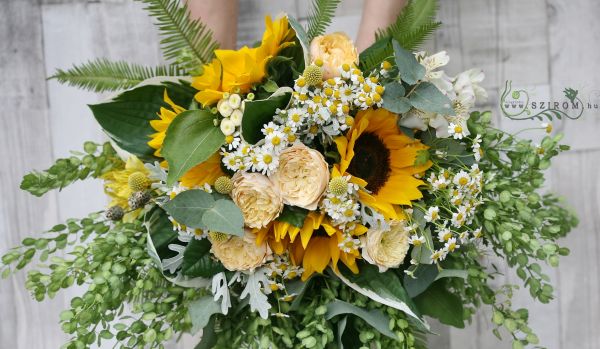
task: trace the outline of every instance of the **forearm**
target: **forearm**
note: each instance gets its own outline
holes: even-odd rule
[[[374,42],[375,34],[378,29],[385,28],[394,22],[399,14],[406,4],[408,0],[365,0],[363,4],[363,11],[356,45],[359,51],[360,52],[368,47]]]
[[[239,5],[238,0],[186,0],[192,18],[199,19],[213,31],[214,37],[220,44],[220,48],[227,49],[234,49],[236,45],[237,30],[238,12]]]

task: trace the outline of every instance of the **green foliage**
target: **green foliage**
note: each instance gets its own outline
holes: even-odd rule
[[[267,99],[250,101],[246,101],[241,127],[241,132],[245,141],[251,144],[255,144],[263,138],[261,130],[262,126],[272,121],[277,109],[284,109],[288,104],[291,97],[291,93],[280,89],[281,92],[276,92]]]
[[[173,199],[165,203],[163,207],[167,213],[171,216],[178,222],[192,228],[205,229],[211,231],[240,236],[244,235],[243,224],[244,220],[240,209],[227,197],[214,196],[202,190],[188,190],[179,194]]]
[[[401,114],[406,112],[410,110],[411,106],[409,100],[405,96],[405,89],[401,83],[395,81],[389,83],[385,85],[385,89],[383,97],[383,108],[384,108],[394,113]]]
[[[359,317],[373,327],[382,334],[394,339],[399,339],[388,327],[390,319],[385,314],[380,311],[376,310],[367,311],[352,304],[339,300],[335,300],[328,304],[327,305],[327,310],[326,319],[329,320],[337,316],[345,314],[351,314]]]
[[[324,34],[328,26],[330,25],[335,13],[337,7],[342,0],[313,0],[311,13],[308,19],[308,30],[307,30],[309,42],[317,36]]]
[[[402,48],[397,40],[392,40],[392,45],[394,50],[394,54],[395,62],[399,72],[399,78],[403,81],[410,85],[414,85],[425,76],[426,71],[424,66],[419,63],[413,53],[406,49]]]
[[[193,67],[210,62],[214,54],[214,50],[218,48],[218,43],[213,37],[212,31],[208,27],[198,20],[191,19],[185,2],[181,2],[177,0],[138,0],[147,5],[145,8],[151,16],[155,18],[157,22],[156,24],[162,37],[161,43],[165,58],[169,60],[178,60],[178,64],[188,67]]]
[[[415,302],[420,311],[425,315],[427,315],[437,319],[442,323],[459,328],[464,328],[463,313],[463,304],[460,298],[446,290],[444,283],[440,282],[436,282],[415,298]]]
[[[28,273],[26,286],[38,301],[55,296],[60,289],[71,287],[75,284],[85,287],[85,293],[71,300],[70,307],[60,314],[61,328],[72,337],[64,347],[71,349],[88,347],[95,343],[101,348],[104,341],[114,338],[125,348],[135,348],[140,347],[159,348],[176,333],[190,330],[193,326],[187,310],[190,304],[205,294],[202,290],[186,289],[169,284],[154,266],[151,258],[145,251],[145,230],[139,221],[131,223],[110,223],[104,220],[101,214],[97,213],[81,220],[69,220],[64,224],[56,226],[41,238],[28,238],[23,241],[23,245],[8,252],[2,259],[5,268],[16,263],[16,269],[23,268],[38,252],[41,261],[47,263]],[[131,305],[132,316],[122,315],[127,303]],[[56,253],[65,249],[69,252],[63,256]]]
[[[411,0],[397,18],[395,22],[388,27],[376,33],[376,40],[388,38],[392,38],[399,42],[402,47],[410,50],[415,49],[424,42],[427,37],[442,24],[436,21],[435,18],[439,5],[437,0]]]
[[[277,222],[278,221],[286,222],[294,226],[299,228],[303,227],[305,219],[309,211],[300,207],[285,205],[283,210],[277,218]]]
[[[49,79],[55,79],[61,83],[87,90],[99,92],[113,91],[132,88],[147,79],[159,76],[180,76],[185,74],[184,70],[176,65],[152,67],[148,67],[123,61],[116,61],[114,62],[104,58],[100,58],[65,70],[58,69]]]
[[[170,109],[169,105],[164,101],[165,90],[174,103],[181,106],[188,106],[192,100],[195,91],[187,82],[176,83],[165,82],[164,84],[147,85],[126,91],[107,102],[89,105],[95,118],[106,133],[119,147],[145,160],[156,160],[153,154],[155,150],[148,145],[149,136],[156,132],[151,126],[149,121],[156,119],[161,107]]]
[[[420,82],[409,94],[409,100],[411,105],[417,109],[427,112],[438,113],[444,115],[456,115],[451,105],[451,102],[448,97],[441,92],[436,86],[428,82]]]
[[[375,43],[360,54],[360,66],[363,71],[370,71],[375,68],[379,67],[382,62],[393,55],[392,39],[396,41],[403,47],[408,50],[413,50],[423,43],[427,37],[433,33],[442,23],[435,21],[435,16],[438,8],[438,4],[437,0],[411,0],[399,15],[394,23],[388,27],[376,33],[376,39]]]
[[[213,155],[225,141],[225,136],[218,127],[214,124],[215,115],[205,110],[190,110],[182,113],[172,122],[167,130],[162,150],[162,154],[169,164],[169,170],[167,184],[172,185],[184,175],[189,170],[195,166],[203,162]]]
[[[181,271],[183,275],[191,277],[203,277],[207,278],[225,270],[219,262],[217,262],[213,259],[210,253],[211,243],[206,239],[199,240],[193,239],[186,248],[183,259],[182,267]]]
[[[302,25],[292,16],[288,16],[289,26],[295,31],[297,43],[299,43],[302,49],[303,61],[303,66],[298,68],[304,69],[304,67],[310,64],[310,52],[309,54],[310,40],[308,35]]]
[[[124,165],[122,160],[117,156],[114,150],[108,142],[100,147],[96,144],[92,142],[85,142],[84,147],[85,153],[76,152],[69,158],[58,159],[49,169],[40,172],[35,171],[25,175],[19,188],[39,197],[51,190],[56,189],[60,190],[78,180],[84,180],[88,178],[97,178],[112,170],[120,168]]]

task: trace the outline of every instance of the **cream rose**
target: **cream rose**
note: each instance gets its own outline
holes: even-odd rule
[[[358,52],[351,39],[344,33],[339,32],[338,32],[322,36],[318,36],[313,39],[310,45],[310,54],[313,62],[318,59],[322,60],[323,64],[323,78],[327,79],[340,76],[340,68],[343,64],[354,65],[358,65]]]
[[[252,173],[238,172],[232,177],[233,187],[231,194],[232,199],[242,212],[244,219],[245,225],[251,228],[262,228],[277,217],[283,208],[283,201],[281,195],[274,187],[271,181],[264,175],[257,173]]]
[[[370,229],[365,235],[361,236],[361,241],[363,246],[362,251],[362,255],[365,260],[370,263],[378,266],[380,272],[384,272],[389,268],[397,268],[404,260],[407,254],[409,247],[409,233],[404,229],[405,225],[404,221],[394,221],[390,224],[390,228],[386,230],[380,229]]]
[[[243,237],[234,236],[224,241],[215,241],[212,243],[211,252],[221,261],[225,268],[231,271],[244,271],[253,270],[263,264],[271,253],[271,251],[266,241],[259,245],[256,244],[256,235],[250,231],[246,230]]]
[[[329,168],[324,158],[321,153],[301,143],[297,143],[292,146],[282,151],[279,158],[279,164],[277,170],[271,177],[272,182],[281,194],[285,204],[296,206],[311,210],[315,210],[321,197],[326,190],[329,180]]]

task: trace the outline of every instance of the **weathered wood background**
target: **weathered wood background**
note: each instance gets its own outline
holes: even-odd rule
[[[102,134],[85,106],[104,97],[60,85],[44,79],[55,70],[101,56],[153,65],[160,62],[157,33],[140,5],[129,0],[0,0],[0,104],[3,110],[0,120],[0,182],[2,193],[0,204],[0,252],[18,243],[24,238],[69,217],[80,217],[103,206],[105,202],[99,182],[78,183],[58,194],[54,193],[36,199],[18,189],[21,176],[28,171],[48,167],[54,158],[66,156],[71,149],[79,149],[85,140],[103,140]],[[595,92],[596,103],[600,103],[600,74],[597,69],[600,58],[600,2],[593,0],[444,0],[438,17],[445,24],[425,47],[429,50],[447,50],[452,57],[447,72],[454,74],[471,67],[482,67],[487,75],[485,85],[491,96],[484,107],[498,110],[498,96],[506,79],[533,89],[541,96],[559,98],[565,86]],[[600,110],[587,112],[581,120],[556,124],[554,128],[568,132],[565,140],[573,146],[573,150],[557,159],[549,172],[549,188],[565,196],[580,215],[581,225],[564,243],[573,253],[563,259],[558,269],[549,271],[557,287],[556,298],[549,306],[533,303],[524,291],[517,296],[516,305],[529,307],[531,323],[548,348],[577,349],[600,349],[600,333],[597,329],[600,318],[600,164]],[[40,304],[34,302],[23,286],[25,276],[21,273],[0,283],[0,348],[27,349],[59,348],[66,338],[57,324],[58,314],[77,291],[61,292],[54,300]],[[267,13],[288,12],[302,19],[307,15],[307,2],[300,0],[241,0],[239,35],[240,44],[250,43],[259,38],[263,29],[262,16]],[[499,342],[491,333],[489,309],[483,309],[466,330],[439,329],[440,336],[431,340],[431,348],[458,349],[510,348],[510,341]],[[355,36],[361,13],[362,1],[352,0],[341,5],[332,30],[343,30]],[[513,129],[526,125],[497,118],[500,127]],[[515,279],[514,272],[508,271],[498,284]],[[190,349],[192,340],[171,346]]]

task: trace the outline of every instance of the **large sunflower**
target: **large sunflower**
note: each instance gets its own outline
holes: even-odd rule
[[[253,48],[245,46],[238,50],[215,50],[215,57],[212,62],[204,65],[202,75],[193,78],[192,86],[199,90],[195,97],[203,106],[211,105],[223,98],[224,93],[236,91],[247,93],[253,85],[261,81],[266,76],[266,63],[283,48],[292,44],[294,33],[289,26],[286,16],[273,21],[269,15],[265,19],[266,28],[260,46]]]
[[[365,184],[364,189],[359,191],[360,200],[364,204],[375,209],[389,219],[399,219],[401,212],[398,205],[411,205],[411,201],[419,199],[423,196],[418,187],[425,183],[414,176],[423,172],[431,166],[431,162],[418,166],[414,165],[418,150],[428,149],[419,140],[411,138],[401,132],[397,126],[397,115],[381,108],[376,110],[370,109],[358,112],[353,126],[346,134],[335,139],[338,151],[341,156],[340,163],[336,165],[336,170],[343,174],[347,173],[358,179],[362,179]]]
[[[302,227],[296,227],[284,222],[276,221],[268,228],[257,231],[257,243],[262,243],[266,239],[274,252],[281,255],[285,250],[289,251],[291,261],[296,265],[303,265],[302,280],[306,280],[314,273],[322,273],[329,264],[336,271],[339,260],[355,273],[359,273],[356,259],[360,259],[360,252],[355,249],[344,249],[345,234],[326,219],[324,214],[315,212],[309,212]],[[367,227],[357,224],[348,232],[353,236],[359,236],[367,232]],[[296,238],[300,235],[300,239]]]

